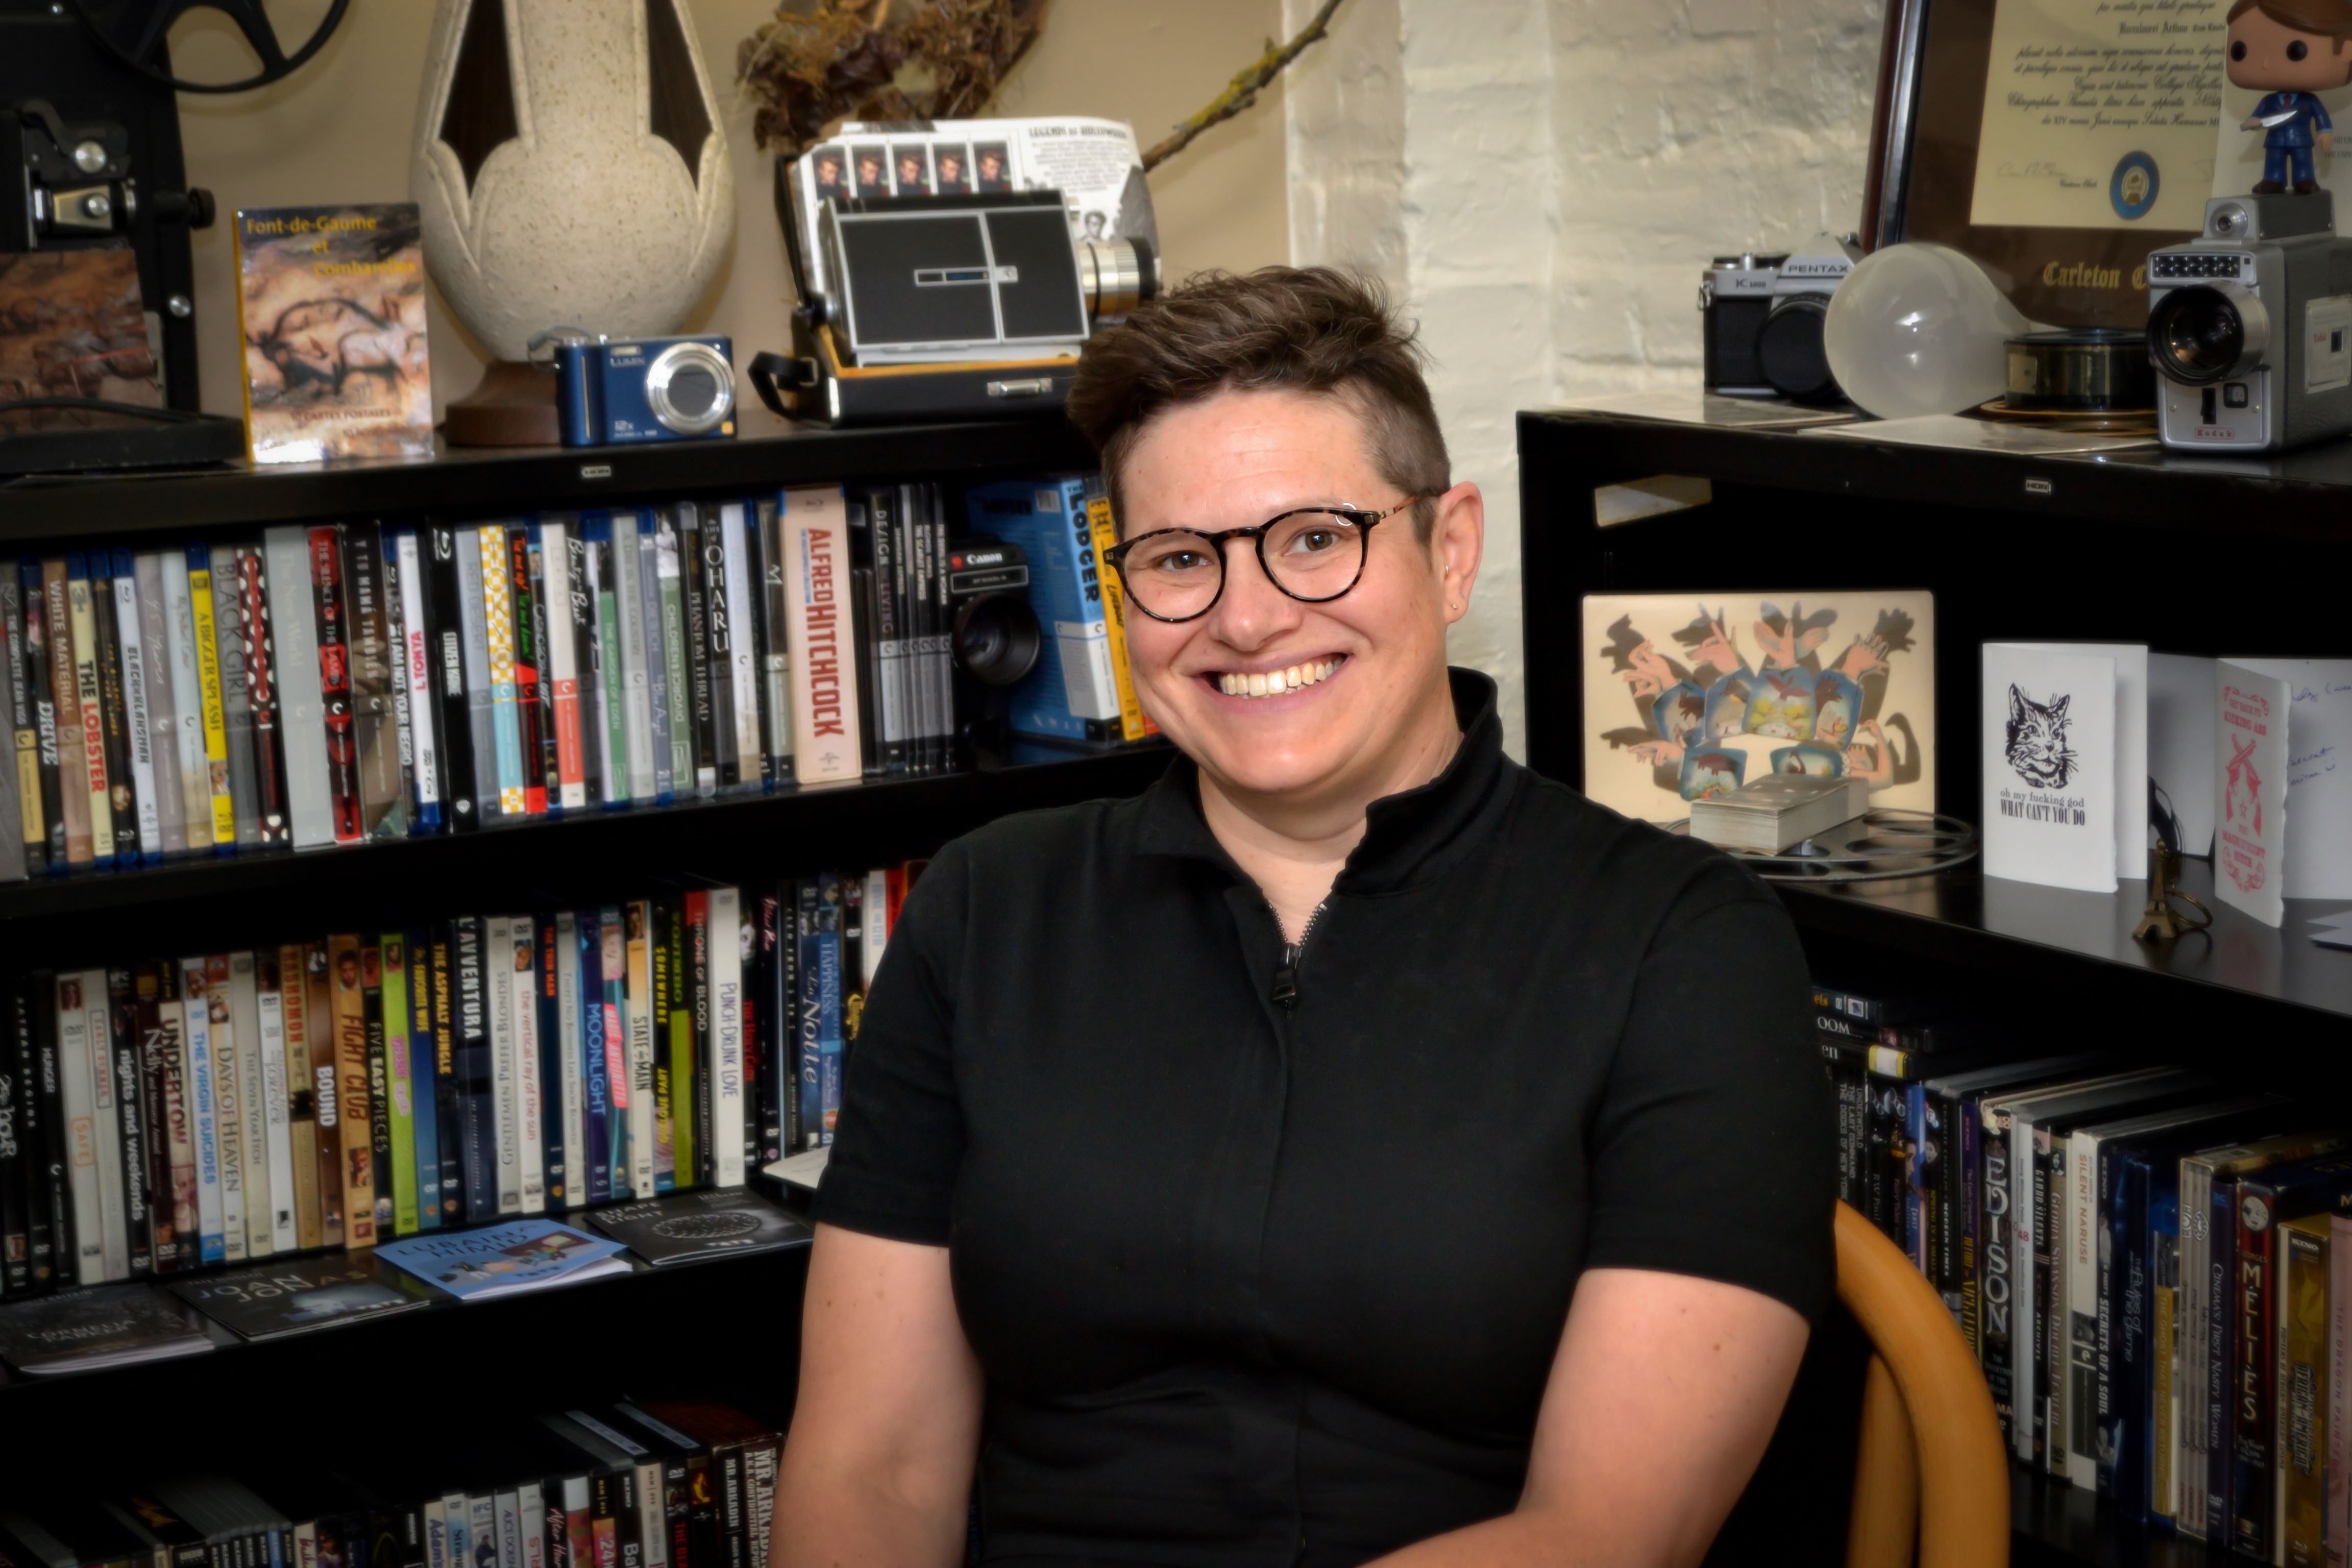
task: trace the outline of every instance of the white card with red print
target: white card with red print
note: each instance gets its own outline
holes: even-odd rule
[[[2242,679],[2283,684],[2286,721],[2265,787],[2284,805],[2283,870],[2278,895],[2287,899],[2352,899],[2352,659],[2304,660],[2239,658],[2222,666],[2219,679],[2226,682],[2233,667]],[[2220,714],[2217,773],[2218,826],[2228,828],[2226,786],[2232,756],[2248,737]],[[2223,864],[2217,848],[2217,885]]]
[[[2214,850],[2215,892],[2221,900],[2275,928],[2283,924],[2284,913],[2288,717],[2288,682],[2229,661],[2217,663],[2216,798],[2219,804]]]

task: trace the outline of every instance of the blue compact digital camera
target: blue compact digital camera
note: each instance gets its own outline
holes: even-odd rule
[[[730,340],[722,335],[559,343],[554,352],[562,444],[576,447],[733,437],[735,397]]]

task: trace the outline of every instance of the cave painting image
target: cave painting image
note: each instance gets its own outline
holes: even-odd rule
[[[1874,805],[1933,810],[1934,596],[1926,590],[1590,595],[1583,602],[1584,788],[1593,800],[1631,816],[1664,823],[1686,816],[1688,805],[1775,771],[1867,779]]]

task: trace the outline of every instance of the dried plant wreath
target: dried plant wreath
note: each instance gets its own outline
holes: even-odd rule
[[[968,117],[982,112],[1002,81],[1043,28],[1046,0],[785,0],[775,15],[739,46],[738,85],[759,102],[753,127],[761,148],[790,157],[822,140],[830,127],[845,120],[897,121]],[[1268,40],[1260,57],[1234,76],[1223,92],[1142,155],[1143,167],[1151,170],[1209,128],[1247,110],[1269,83],[1309,46],[1321,39],[1342,0],[1324,0],[1307,24],[1285,44]]]

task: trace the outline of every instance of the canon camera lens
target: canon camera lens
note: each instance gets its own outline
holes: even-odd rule
[[[2147,326],[2148,350],[2159,371],[2169,379],[2190,384],[2205,384],[2221,381],[2239,369],[2249,355],[2251,335],[2239,301],[2214,288],[2200,286],[2178,289],[2164,296],[2152,310]]]
[[[1012,687],[1036,667],[1042,648],[1042,627],[1024,596],[1013,594],[989,594],[968,600],[959,608],[954,623],[951,647],[954,659],[974,680],[990,687]]]

